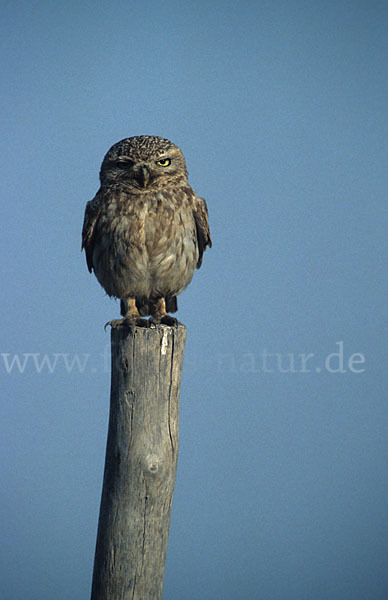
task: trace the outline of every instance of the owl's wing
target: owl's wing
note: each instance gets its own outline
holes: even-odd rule
[[[198,270],[202,263],[203,252],[205,251],[207,246],[211,247],[212,243],[208,221],[208,212],[206,202],[204,199],[197,197],[194,203],[193,212],[194,217],[196,225],[197,241],[198,245],[199,253],[198,261],[196,266]]]
[[[82,233],[82,242],[81,251],[85,248],[86,259],[87,265],[90,272],[92,271],[93,267],[92,257],[93,257],[95,226],[99,217],[101,209],[100,195],[97,193],[94,199],[87,202],[85,212]]]

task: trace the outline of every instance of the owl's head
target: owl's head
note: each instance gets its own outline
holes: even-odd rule
[[[102,186],[120,183],[130,188],[132,192],[140,193],[163,188],[172,185],[176,186],[187,184],[187,170],[184,157],[180,149],[167,139],[155,136],[135,136],[122,140],[111,147],[104,158],[100,172],[100,180]]]

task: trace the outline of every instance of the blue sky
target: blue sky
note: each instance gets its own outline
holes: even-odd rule
[[[2,203],[2,330],[0,372],[3,390],[1,408],[1,597],[7,600],[82,600],[89,597],[103,470],[109,402],[109,336],[102,324],[119,315],[119,304],[108,298],[88,271],[79,247],[84,205],[98,190],[98,171],[106,149],[123,137],[140,134],[161,135],[180,145],[186,157],[192,186],[208,203],[214,247],[205,254],[203,266],[179,300],[178,316],[188,330],[181,398],[180,453],[165,580],[165,600],[312,600],[386,600],[388,593],[387,559],[388,428],[386,324],[387,184],[387,3],[378,1],[174,2],[22,2],[4,2],[1,31],[3,92],[1,114],[4,145],[0,179]]]

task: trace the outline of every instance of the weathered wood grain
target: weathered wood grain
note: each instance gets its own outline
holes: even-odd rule
[[[97,538],[91,600],[161,600],[172,501],[176,474],[178,451],[179,404],[180,386],[186,331],[183,324],[176,328],[161,325],[151,329],[119,327],[111,331],[112,358],[111,403],[104,478]]]

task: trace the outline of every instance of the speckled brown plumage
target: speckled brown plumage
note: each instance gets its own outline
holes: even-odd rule
[[[189,185],[185,160],[180,149],[167,139],[153,136],[138,136],[125,139],[112,146],[104,158],[100,172],[101,186],[94,199],[87,203],[82,234],[82,246],[85,250],[89,271],[93,270],[99,282],[109,295],[120,298],[123,319],[109,322],[113,327],[121,324],[144,325],[150,323],[139,317],[151,315],[151,321],[172,324],[177,321],[166,313],[177,311],[176,296],[191,282],[195,268],[201,267],[203,252],[211,243],[206,202],[197,196]]]

